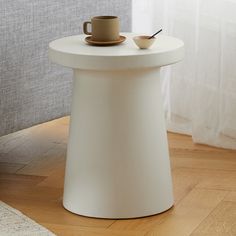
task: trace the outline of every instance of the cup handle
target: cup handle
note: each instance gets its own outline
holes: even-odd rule
[[[91,24],[91,22],[87,21],[88,22],[84,22],[83,25],[83,32],[88,35],[91,35],[92,33],[93,32],[89,32],[87,29],[88,24],[92,25]]]

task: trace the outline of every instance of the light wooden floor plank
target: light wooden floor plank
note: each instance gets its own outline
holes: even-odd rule
[[[54,144],[51,149],[47,151],[44,155],[41,156],[41,158],[35,158],[37,159],[31,161],[28,165],[25,165],[25,167],[20,169],[17,173],[18,174],[22,174],[27,175],[25,174],[33,175],[48,176],[56,169],[60,166],[65,164],[66,152],[66,145],[64,144]]]
[[[236,191],[230,191],[226,196],[224,199],[224,201],[229,201],[236,202]],[[236,219],[235,220],[236,222]]]
[[[16,173],[16,172],[26,166],[24,164],[14,163],[0,162],[0,173],[10,173],[8,174]]]
[[[97,228],[93,227],[94,228],[85,227],[73,226],[63,225],[53,224],[49,224],[45,223],[44,226],[54,232],[59,236],[145,236],[145,232],[127,230],[123,231],[106,229]]]
[[[215,189],[231,191],[236,191],[236,171],[227,171],[229,172],[222,171],[218,171],[215,175],[211,174],[212,175],[208,175],[208,177],[203,179],[197,186],[199,188]],[[211,173],[210,170],[209,173]]]
[[[25,164],[29,164],[31,161],[39,159],[47,153],[51,149],[53,149],[53,143],[66,143],[68,136],[68,125],[66,125],[68,118],[62,118],[52,122],[48,122],[40,125],[35,126],[31,128],[20,131],[0,138],[0,162],[14,163]],[[22,136],[21,132],[23,132]],[[7,139],[7,141],[4,140]]]
[[[0,174],[0,186],[7,183],[8,185],[9,186],[14,188],[15,187],[23,185],[34,186],[39,183],[46,178],[42,176],[39,176],[26,175],[10,174],[6,174],[2,173],[4,174]]]
[[[56,170],[51,171],[50,175],[45,179],[41,182],[40,181],[39,186],[43,186],[52,187],[62,188],[64,187],[64,183],[65,167],[65,162],[58,165],[56,166],[58,167],[54,169]]]
[[[231,151],[231,150],[224,149],[220,148],[213,147],[206,145],[199,144],[193,143],[193,142],[190,136],[186,135],[180,135],[175,133],[169,132],[168,133],[168,139],[169,147],[174,150],[181,150],[190,151],[194,151],[193,153],[196,151],[202,151],[211,152],[209,151],[217,152],[221,152],[223,153]]]
[[[185,236],[189,236],[196,228],[209,214],[223,199],[227,193],[224,191],[216,190],[194,189],[174,208],[172,212],[165,220],[165,221],[160,224],[154,229],[145,236],[174,236],[178,235]]]
[[[226,202],[222,201],[212,212],[208,216],[197,228],[191,235],[192,236],[207,236],[211,235],[218,236],[235,236],[236,234],[236,202]]]
[[[199,150],[192,152],[186,152],[186,150],[175,150],[171,149],[170,151],[171,159],[171,163],[173,168],[194,168],[205,169],[226,170],[236,170],[236,164],[235,160],[236,158],[236,153],[232,151],[224,152],[225,153],[214,151],[199,151]]]

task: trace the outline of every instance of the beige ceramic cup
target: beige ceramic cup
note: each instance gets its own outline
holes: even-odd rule
[[[116,16],[96,16],[91,19],[91,22],[89,21],[83,23],[83,30],[85,34],[90,35],[92,36],[92,40],[95,41],[99,41],[103,42],[114,41],[119,40],[120,36],[119,35],[120,28],[119,23],[119,18]],[[88,31],[88,25],[91,24],[91,31],[92,32]]]

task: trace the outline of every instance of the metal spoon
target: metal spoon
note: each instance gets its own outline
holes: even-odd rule
[[[162,31],[162,29],[160,29],[160,30],[152,35],[153,36],[148,37],[148,39],[151,39],[152,38]]]

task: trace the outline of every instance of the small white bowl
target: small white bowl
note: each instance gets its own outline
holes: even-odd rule
[[[153,43],[155,42],[156,38],[154,37],[150,39],[147,39],[151,36],[147,36],[141,35],[143,36],[137,36],[133,37],[133,39],[136,45],[141,49],[147,49],[152,46]]]

